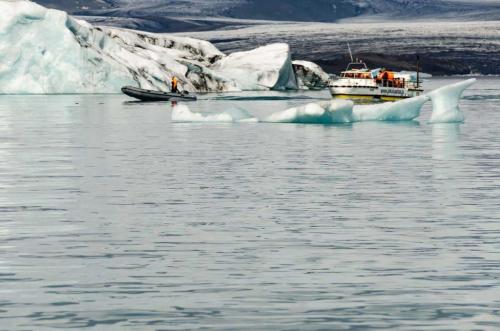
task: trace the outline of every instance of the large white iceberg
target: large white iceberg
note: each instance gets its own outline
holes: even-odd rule
[[[272,45],[255,50],[226,56],[211,44],[205,41],[162,34],[155,34],[119,29],[93,26],[84,21],[78,20],[61,11],[47,9],[29,1],[0,1],[0,11],[2,15],[0,22],[0,93],[118,93],[123,85],[133,85],[145,88],[167,91],[169,82],[174,75],[179,78],[184,89],[190,91],[230,91],[298,88],[293,69],[288,46],[283,44]]]
[[[0,22],[0,93],[51,93],[92,92],[96,91],[109,92],[116,90],[117,86],[133,83],[133,79],[125,67],[120,65],[95,48],[82,46],[71,30],[79,28],[79,23],[67,16],[64,12],[49,10],[30,2],[25,1],[9,2],[0,0],[0,11],[2,15]],[[90,35],[91,31],[82,25],[81,30],[86,30]]]
[[[459,102],[462,95],[465,90],[476,82],[476,79],[470,79],[468,80],[445,86],[428,93],[428,96],[432,99],[433,109],[430,121],[432,123],[445,123],[462,122],[466,119],[459,107]]]

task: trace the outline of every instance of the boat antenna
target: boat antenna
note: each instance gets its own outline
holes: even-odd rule
[[[351,44],[347,43],[350,56],[351,60],[351,63],[354,63],[353,55],[351,50],[350,45]]]
[[[417,90],[420,86],[420,57],[417,53]]]

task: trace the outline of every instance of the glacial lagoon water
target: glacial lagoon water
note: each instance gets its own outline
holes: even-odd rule
[[[90,329],[95,330],[365,330],[369,329],[426,330],[484,330],[500,328],[500,78],[483,78],[466,93],[462,105],[467,120],[464,124],[428,124],[430,104],[426,105],[418,122],[367,122],[344,125],[269,124],[261,123],[172,123],[170,103],[137,103],[118,95],[0,96],[0,330]],[[213,112],[236,108],[259,116],[328,97],[328,92],[256,94],[206,95],[198,103],[188,103],[193,111]],[[432,79],[426,87],[435,88],[457,79]]]

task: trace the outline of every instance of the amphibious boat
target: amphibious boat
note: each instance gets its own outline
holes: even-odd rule
[[[394,101],[414,97],[421,95],[425,91],[421,88],[420,71],[420,65],[417,57],[417,72],[397,72],[388,70],[381,68],[372,70],[361,60],[354,61],[350,47],[348,44],[351,61],[348,65],[345,71],[341,73],[340,78],[330,81],[328,85],[333,98],[354,99],[379,100],[384,101]]]

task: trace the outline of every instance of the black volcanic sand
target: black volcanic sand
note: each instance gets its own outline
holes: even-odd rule
[[[253,28],[239,33],[229,34],[224,39],[224,34],[215,31],[205,34],[200,34],[199,38],[205,38],[212,42],[223,52],[230,53],[237,51],[250,49],[269,43],[284,42],[290,44],[293,59],[307,60],[317,63],[328,73],[338,73],[346,68],[347,64],[350,60],[347,48],[347,42],[351,45],[356,57],[365,61],[371,68],[386,67],[395,70],[416,70],[416,55],[420,56],[422,71],[435,75],[462,75],[473,74],[496,75],[500,74],[500,33],[492,33],[488,35],[476,27],[473,31],[460,31],[445,31],[448,27],[444,24],[435,27],[437,31],[432,30],[432,24],[428,30],[423,29],[419,32],[414,32],[413,26],[405,31],[413,34],[398,36],[398,32],[374,31],[363,30],[358,33],[350,31],[346,33],[342,30],[334,31],[343,24],[333,24],[326,27],[325,32],[320,34],[297,31],[273,33],[270,26],[270,33],[252,32]],[[490,22],[490,28],[500,31],[500,23]],[[393,27],[386,30],[398,30]]]
[[[415,52],[415,54],[407,55],[368,53],[363,53],[356,55],[361,59],[371,68],[383,67],[399,71],[403,70],[416,71],[416,55],[419,54],[422,71],[435,75],[466,75],[471,73],[488,74],[500,74],[500,56],[492,60],[487,54],[476,52],[442,52],[438,53],[428,52]],[[307,59],[318,64],[326,71],[330,73],[339,73],[345,69],[347,64],[350,60],[349,56],[337,55],[329,59],[319,58],[309,58]],[[297,58],[301,56],[308,56],[305,54],[296,54]]]

